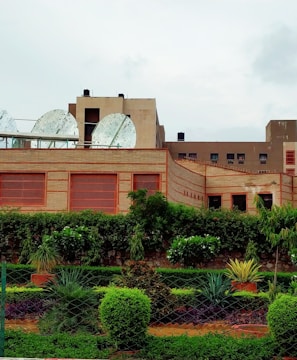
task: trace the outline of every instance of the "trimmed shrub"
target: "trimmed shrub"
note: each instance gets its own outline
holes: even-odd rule
[[[124,350],[139,349],[145,344],[150,316],[150,300],[143,292],[138,289],[114,288],[107,292],[100,305],[99,310],[99,316],[102,327],[108,334],[112,342],[119,349]]]
[[[23,332],[23,331],[6,330],[5,335],[5,357],[24,358],[43,358],[86,359],[105,359],[109,358],[111,352],[109,343],[107,338],[86,334],[60,334],[44,336],[39,334]]]
[[[148,343],[138,354],[138,358],[150,360],[161,360],[165,359],[176,360],[184,359],[189,360],[261,360],[269,360],[273,359],[275,344],[269,337],[257,338],[250,338],[246,337],[236,338],[229,336],[218,334],[208,334],[204,336],[178,336],[156,337],[150,337]]]
[[[273,337],[276,341],[279,347],[280,355],[293,356],[297,356],[297,297],[288,295],[283,295],[275,300],[269,307],[267,317],[268,323],[271,333]]]

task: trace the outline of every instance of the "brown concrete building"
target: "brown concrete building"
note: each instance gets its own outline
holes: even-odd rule
[[[165,145],[169,150],[174,159],[192,158],[199,161],[227,166],[236,170],[242,170],[260,173],[279,172],[283,172],[295,175],[296,170],[294,153],[297,141],[297,120],[271,120],[266,127],[266,142],[185,142],[183,133],[178,134],[179,141],[173,142],[166,142]]]
[[[159,124],[155,99],[127,99],[121,94],[117,97],[90,97],[87,89],[82,96],[77,98],[76,103],[69,104],[69,111],[77,121],[78,135],[50,133],[42,134],[1,133],[2,139],[18,139],[13,148],[0,148],[0,206],[17,208],[24,212],[48,211],[53,212],[92,209],[112,214],[128,212],[130,204],[127,194],[132,190],[147,188],[150,193],[161,191],[170,201],[200,208],[201,206],[230,208],[237,207],[243,211],[255,213],[254,196],[259,193],[268,207],[274,204],[281,205],[287,202],[297,205],[297,188],[295,176],[296,128],[296,121],[271,121],[266,128],[266,143],[208,143],[179,141],[175,142],[165,142],[165,132],[163,126]],[[75,143],[73,148],[57,148],[56,144],[62,141]],[[37,138],[42,146],[33,148],[32,144]],[[131,141],[126,142],[127,138],[131,137]]]

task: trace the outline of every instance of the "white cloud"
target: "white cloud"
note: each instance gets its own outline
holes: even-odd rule
[[[165,126],[167,140],[176,140],[176,132],[185,131],[187,140],[232,141],[245,140],[264,140],[265,126],[270,119],[297,118],[297,105],[295,100],[297,71],[296,64],[297,51],[296,46],[297,27],[296,20],[297,4],[295,0],[186,0],[154,0],[144,3],[138,0],[42,0],[9,0],[1,5],[0,26],[1,61],[0,66],[0,106],[17,118],[37,118],[49,110],[57,108],[67,109],[67,105],[81,95],[84,88],[89,88],[94,96],[116,96],[119,92],[131,97],[156,97],[159,119]]]

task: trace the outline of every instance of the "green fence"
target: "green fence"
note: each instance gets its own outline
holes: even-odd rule
[[[108,273],[108,268],[99,270],[85,269],[79,267],[59,268],[56,272],[54,280],[41,287],[34,286],[29,280],[33,269],[29,267],[6,266],[6,262],[2,262],[1,271],[1,283],[0,356],[42,357],[109,358],[124,351],[136,351],[141,358],[153,358],[153,352],[146,350],[152,341],[166,340],[167,344],[159,345],[163,352],[169,341],[188,338],[198,343],[207,336],[224,336],[223,345],[233,338],[233,343],[243,336],[247,345],[252,341],[270,341],[267,349],[275,355],[282,353],[296,356],[297,346],[297,306],[291,311],[291,315],[273,315],[272,320],[280,323],[276,330],[277,337],[272,339],[271,330],[267,323],[267,312],[274,300],[282,293],[295,300],[297,299],[294,278],[289,281],[287,285],[277,289],[259,284],[258,292],[237,291],[223,273],[191,270],[187,272],[179,271],[156,271],[144,263],[138,264]],[[137,316],[142,316],[140,310],[130,312],[130,306],[136,306],[129,296],[124,304],[113,298],[108,309],[111,324],[105,327],[100,316],[100,307],[106,295],[124,288],[139,288],[150,300],[150,316],[145,328],[145,338],[142,343],[138,338],[141,328]],[[286,317],[287,326],[281,324],[280,320],[274,320],[273,316]],[[258,355],[255,359],[266,359]],[[137,337],[137,341],[133,341],[133,336]],[[130,331],[133,326],[137,331]],[[276,339],[280,346],[275,346]],[[126,329],[120,326],[125,323]]]

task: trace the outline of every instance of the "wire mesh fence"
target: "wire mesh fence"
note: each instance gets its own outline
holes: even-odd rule
[[[278,289],[262,285],[254,292],[236,290],[227,277],[222,272],[180,271],[157,271],[146,264],[137,262],[108,277],[104,272],[88,271],[79,267],[62,268],[57,271],[53,280],[40,287],[34,286],[31,282],[32,268],[14,267],[7,270],[2,266],[1,274],[2,284],[1,320],[3,324],[1,331],[4,340],[4,331],[19,331],[49,336],[56,334],[88,334],[101,337],[110,335],[114,328],[119,332],[116,336],[123,340],[125,350],[134,350],[135,344],[131,339],[135,333],[125,330],[121,334],[117,322],[125,323],[127,327],[139,326],[137,319],[137,311],[129,312],[129,307],[133,303],[128,300],[123,304],[113,302],[107,310],[112,314],[110,327],[104,325],[100,316],[100,307],[103,299],[109,291],[124,288],[138,288],[150,299],[150,317],[145,327],[146,334],[157,337],[186,335],[191,336],[201,336],[211,333],[221,334],[232,337],[250,336],[258,338],[272,335],[279,341],[283,352],[296,355],[297,329],[297,297],[294,293],[294,279],[285,287]],[[295,299],[292,303],[288,300],[284,306],[278,305],[269,316],[271,304],[283,298]],[[284,307],[284,313],[279,314],[277,310]],[[2,346],[5,355],[5,339]],[[115,341],[114,345],[118,347],[120,342]],[[117,306],[123,306],[118,313]],[[132,323],[127,320],[133,317]],[[124,340],[129,337],[129,341]]]

